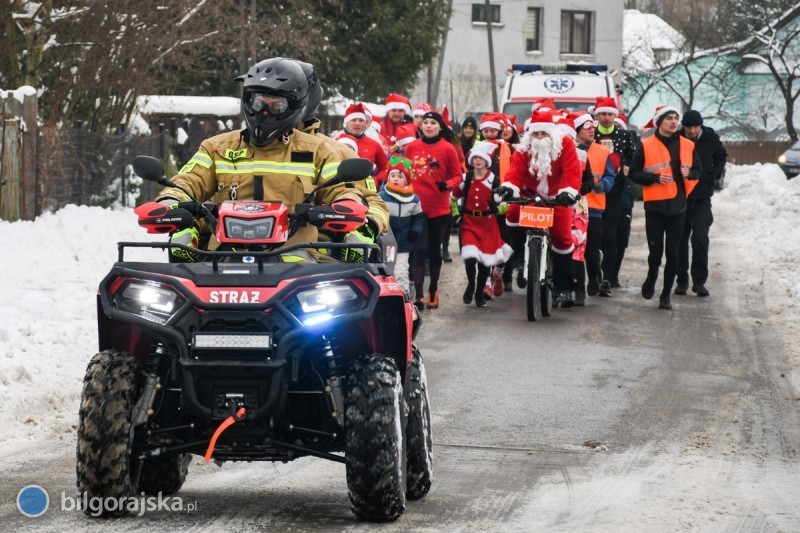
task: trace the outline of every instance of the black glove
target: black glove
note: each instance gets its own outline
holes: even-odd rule
[[[513,197],[514,193],[513,189],[507,186],[501,185],[495,189],[494,194],[502,199],[507,199]]]
[[[444,181],[440,181],[436,182],[436,185],[440,191],[444,192],[449,190],[449,185]]]
[[[407,240],[411,242],[412,242],[416,241],[419,236],[418,232],[414,230],[409,230],[407,234]]]
[[[599,182],[595,183],[592,189],[594,193],[602,194],[606,192],[606,187],[603,181],[597,181]]]
[[[566,191],[562,191],[564,192],[559,193],[555,198],[556,203],[561,204],[559,205],[569,206],[573,205],[576,201],[576,197],[573,193]]]

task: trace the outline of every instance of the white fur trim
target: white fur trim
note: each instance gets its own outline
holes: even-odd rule
[[[677,108],[673,106],[667,105],[657,111],[652,118],[652,122],[655,128],[659,119],[659,118],[669,113],[674,113],[678,115],[678,119],[680,122],[682,115]]]
[[[619,110],[617,108],[613,107],[598,107],[594,109],[594,114],[603,113],[601,112],[611,113],[616,115],[619,114]]]
[[[568,136],[574,140],[576,139],[577,131],[576,133],[575,129],[565,124],[557,124],[556,127],[566,136]]]
[[[500,263],[507,262],[513,252],[511,248],[508,244],[504,243],[497,251],[492,254],[483,253],[474,245],[467,245],[461,248],[461,254],[462,260],[473,258],[478,260],[479,263],[485,266],[494,266]]]
[[[479,125],[479,130],[483,130],[485,128],[491,128],[499,130],[503,129],[500,123],[495,121],[487,121],[485,122],[481,122]]]
[[[486,154],[482,152],[472,152],[468,157],[468,163],[471,164],[473,158],[478,157],[482,159],[486,162],[488,166],[491,166],[492,162],[490,157]]]
[[[345,116],[344,119],[344,123],[345,125],[354,119],[359,119],[359,118],[365,121],[366,123],[367,119],[366,114],[361,112],[356,112]]]
[[[543,132],[547,133],[551,135],[555,129],[555,123],[539,122],[534,122],[536,123],[531,123],[528,129],[531,132]]]
[[[574,119],[573,123],[576,130],[580,129],[585,124],[590,121],[593,122],[594,120],[592,116],[588,113],[585,113]]]
[[[385,109],[386,111],[398,109],[405,111],[405,113],[411,115],[411,110],[409,105],[401,102],[393,102],[385,105]]]
[[[562,250],[557,248],[551,244],[551,250],[555,253],[559,253],[557,254],[564,255],[569,254],[573,252],[575,247],[574,244],[570,245],[568,249]]]
[[[422,109],[415,109],[413,112],[413,116],[421,116],[428,112]]]
[[[577,190],[571,187],[564,187],[566,188],[559,189],[556,195],[561,193],[563,192],[567,192],[573,194],[576,198],[579,194]]]
[[[405,137],[407,138],[396,139],[396,144],[401,147],[409,144],[415,140],[417,139],[414,137]]]
[[[520,193],[520,188],[514,184],[507,181],[501,184],[513,190],[515,197],[519,197]]]

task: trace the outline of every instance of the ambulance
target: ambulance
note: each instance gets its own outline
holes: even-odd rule
[[[513,64],[507,75],[501,95],[501,109],[503,113],[516,115],[518,125],[524,124],[531,114],[531,106],[536,98],[552,98],[557,109],[568,109],[572,111],[585,110],[594,104],[597,96],[615,97],[618,109],[622,110],[622,99],[615,85],[613,75],[609,73],[606,65],[571,63],[554,65],[524,64]]]

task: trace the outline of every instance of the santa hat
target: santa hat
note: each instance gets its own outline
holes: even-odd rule
[[[357,119],[361,119],[367,122],[367,115],[368,111],[362,103],[358,102],[349,105],[346,110],[345,115],[343,122],[345,125],[352,120]]]
[[[410,184],[411,179],[409,171],[401,161],[395,164],[388,166],[387,171],[387,178],[390,173],[395,170],[401,172],[404,177],[406,181],[406,185]]]
[[[390,93],[386,98],[385,105],[385,109],[388,113],[388,111],[398,109],[403,110],[406,114],[411,115],[412,111],[411,112],[410,102],[407,98],[401,95],[394,93]]]
[[[444,122],[447,126],[447,127],[452,129],[452,120],[450,119],[450,115],[449,110],[446,105],[444,105],[441,114]]]
[[[346,134],[342,134],[336,138],[336,141],[345,145],[352,149],[357,155],[358,152],[358,145],[356,140],[352,137]]]
[[[619,110],[617,107],[615,99],[612,97],[601,97],[599,95],[596,99],[596,103],[594,107],[594,114],[606,112],[606,113],[619,114]]]
[[[516,115],[512,114],[506,114],[505,116],[505,120],[507,127],[515,129],[517,129],[516,120]]]
[[[540,98],[535,98],[531,110],[533,112],[537,110],[543,111],[548,110],[552,113],[556,111],[556,106],[554,101],[552,98],[542,97],[538,97]]]
[[[424,115],[427,111],[432,111],[431,105],[427,103],[419,103],[415,105],[413,113],[414,117]]]
[[[653,116],[650,120],[645,126],[646,129],[651,128],[657,128],[660,124],[661,121],[667,114],[672,113],[677,114],[679,121],[681,117],[680,111],[676,107],[669,105],[662,105],[657,107]]]
[[[575,140],[577,133],[576,129],[574,125],[573,121],[569,115],[559,120],[557,124],[556,123],[556,128],[561,131],[563,135],[568,136],[572,139]]]
[[[551,135],[555,129],[552,112],[548,110],[544,110],[535,110],[530,119],[530,124],[527,129],[532,132],[544,132]]]
[[[486,161],[488,167],[492,165],[492,155],[497,146],[495,143],[484,141],[476,141],[468,155],[467,163],[471,164],[473,158],[478,157]]]
[[[501,131],[505,122],[505,118],[502,114],[498,113],[487,113],[482,116],[479,125],[479,130],[483,130],[485,128],[492,128]]]
[[[572,120],[574,128],[576,132],[582,128],[587,122],[594,122],[592,115],[587,112],[582,113],[574,113],[569,116],[569,119]]]
[[[615,123],[621,127],[623,129],[627,129],[628,125],[627,124],[627,118],[623,113],[619,113],[615,119],[614,118]]]
[[[417,130],[416,126],[412,123],[407,123],[398,127],[396,131],[396,138],[395,142],[399,147],[403,147],[416,139],[416,134]]]

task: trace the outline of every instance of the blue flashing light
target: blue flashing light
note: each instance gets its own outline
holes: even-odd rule
[[[511,69],[513,71],[525,73],[536,72],[541,70],[541,65],[537,64],[512,64]]]
[[[569,72],[590,72],[595,73],[608,71],[608,66],[600,64],[590,64],[570,63],[566,65],[566,70]]]

